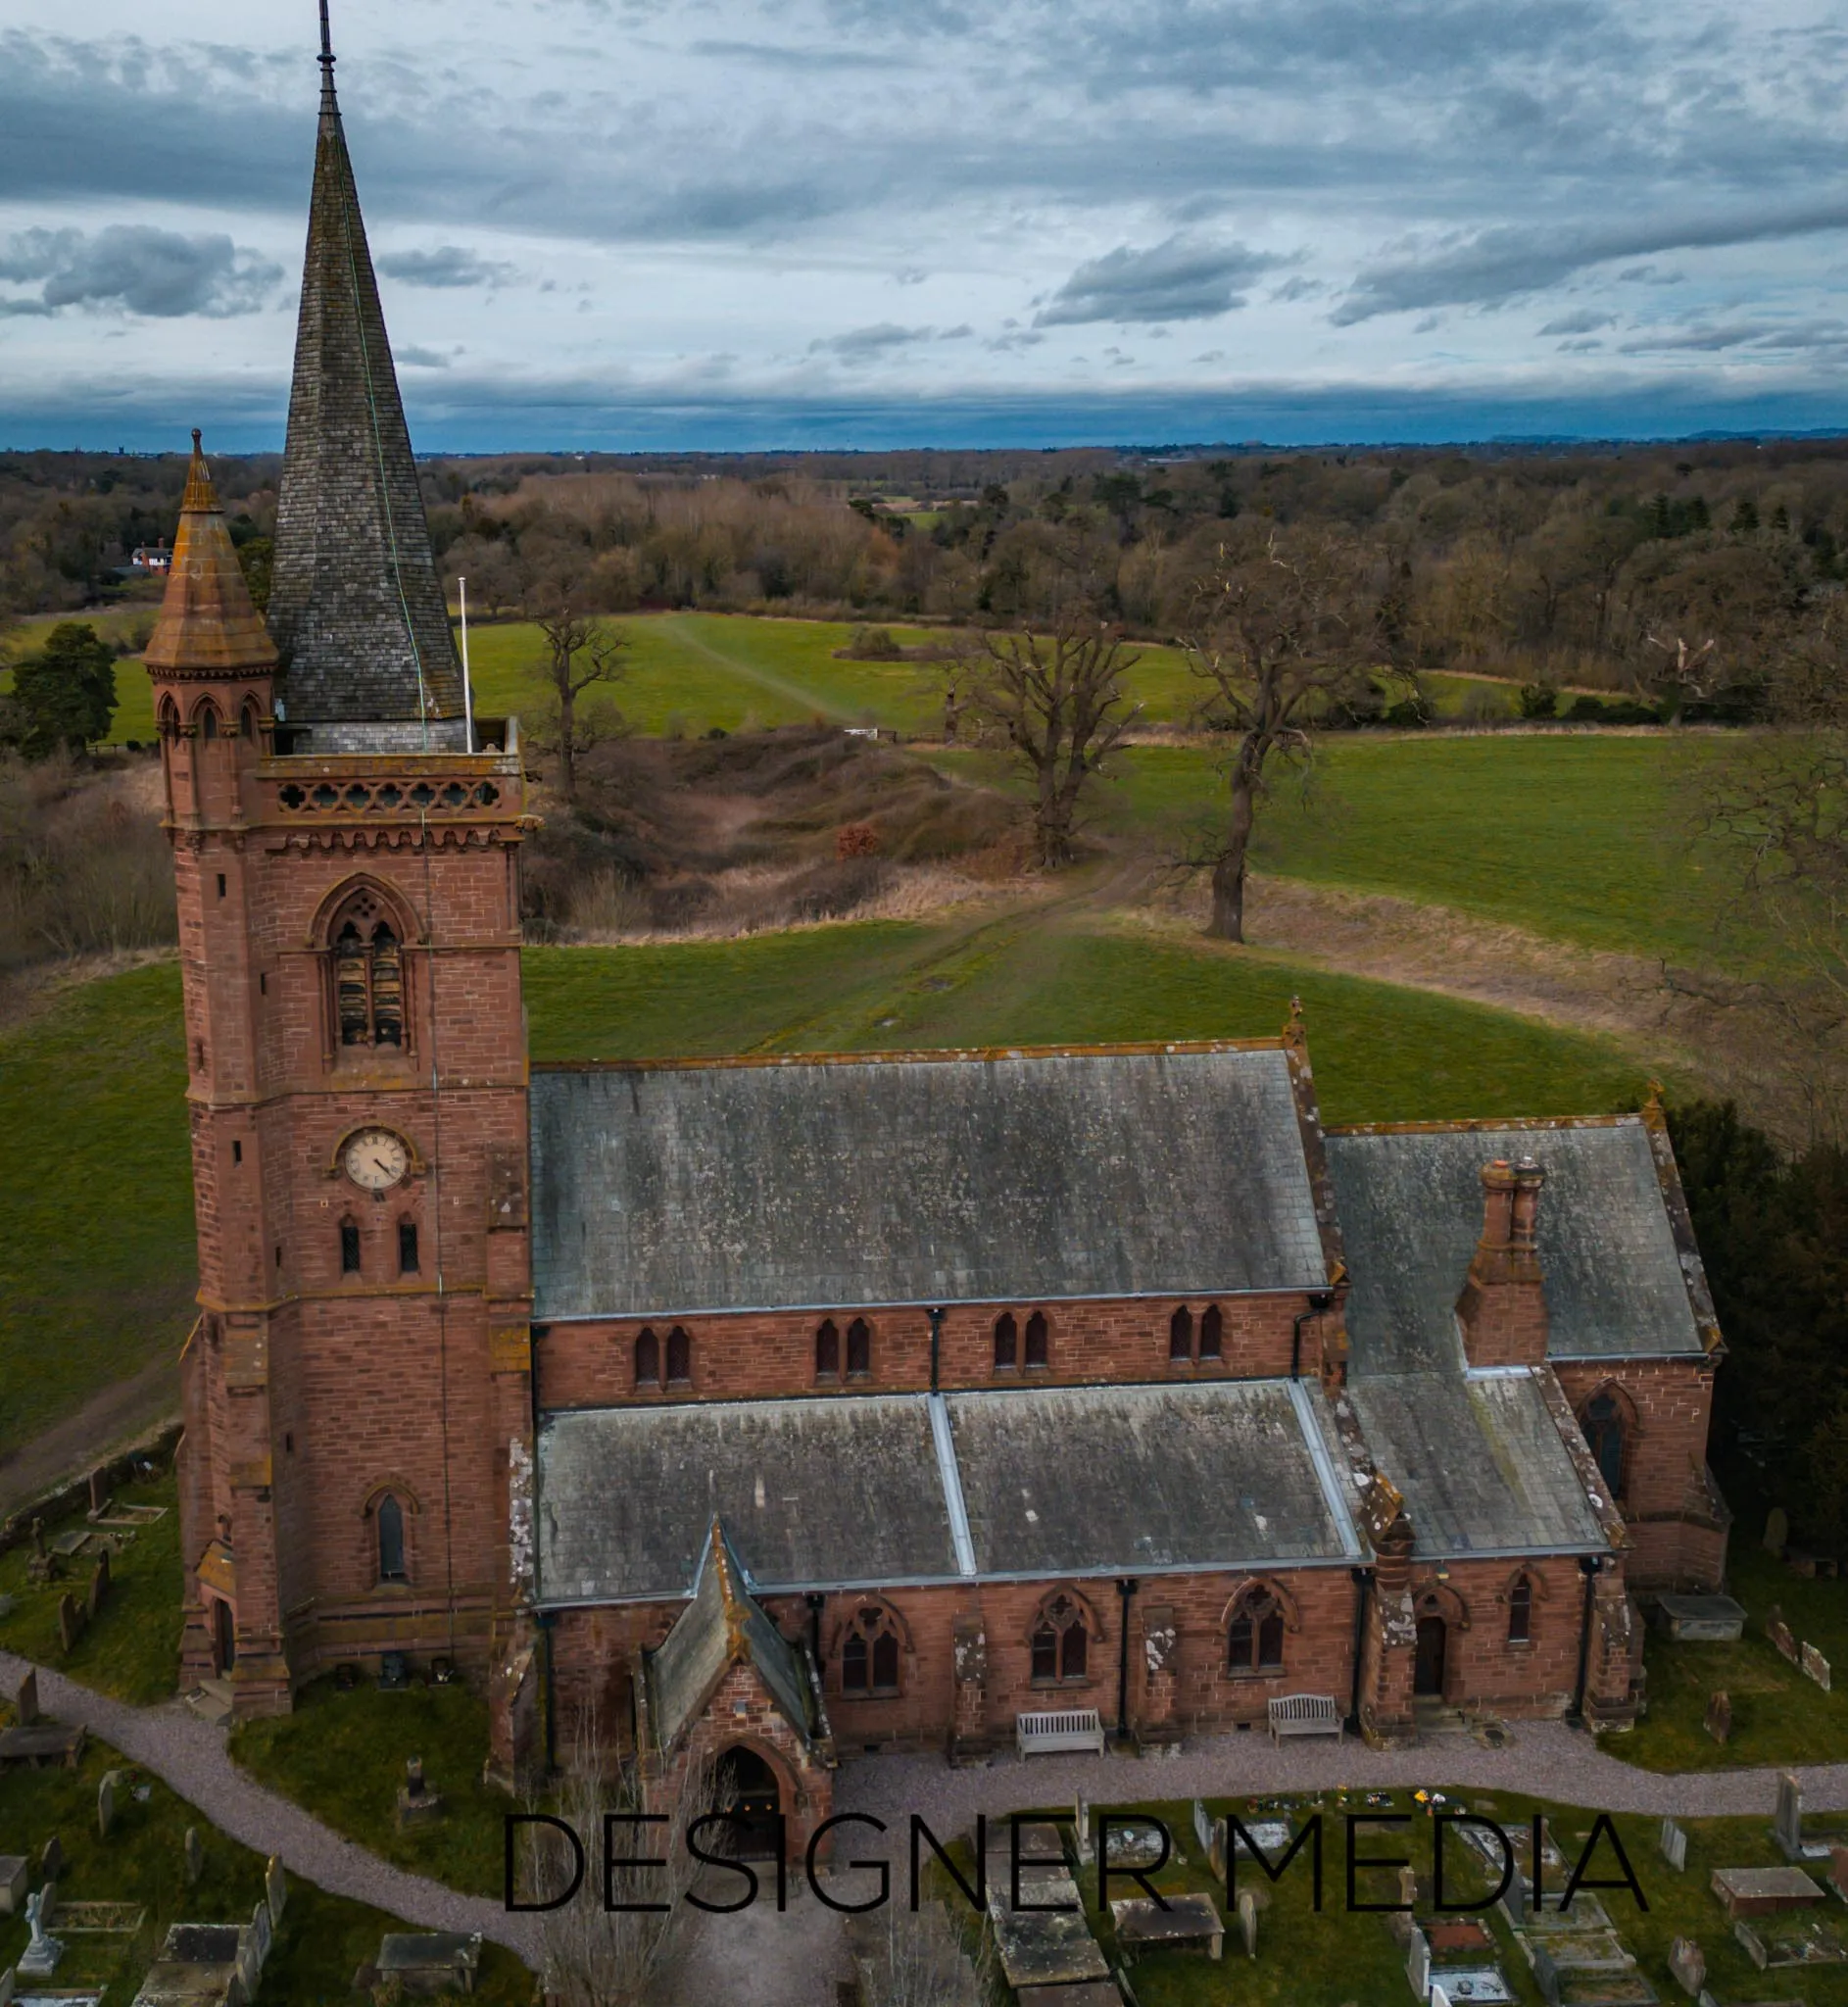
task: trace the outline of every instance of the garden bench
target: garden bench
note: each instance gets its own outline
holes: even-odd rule
[[[1285,1737],[1312,1735],[1333,1735],[1338,1738],[1344,1734],[1343,1720],[1333,1696],[1302,1693],[1272,1698],[1268,1703],[1268,1725],[1273,1741]]]
[[[1097,1709],[1092,1708],[1018,1714],[1016,1720],[1017,1751],[1022,1758],[1038,1753],[1105,1752],[1105,1734]]]

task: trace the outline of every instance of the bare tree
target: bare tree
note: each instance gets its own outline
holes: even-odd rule
[[[1126,654],[1115,631],[1089,613],[1061,616],[1048,631],[985,632],[980,651],[946,675],[947,687],[959,688],[967,715],[996,727],[1036,787],[1033,811],[1038,861],[1050,869],[1070,861],[1083,795],[1142,710],[1123,690],[1122,676],[1140,658]]]
[[[863,1999],[869,2007],[980,2007],[993,1996],[997,1975],[991,1933],[983,1931],[974,1964],[965,1953],[951,1921],[941,1903],[926,1900],[915,1912],[896,1899],[881,1912],[854,1920],[848,1929]]]
[[[579,699],[595,686],[609,686],[620,680],[626,669],[618,659],[627,639],[599,619],[582,614],[561,600],[537,617],[546,652],[544,667],[548,682],[547,702],[552,713],[542,737],[557,736],[561,790],[567,802],[576,802],[576,758],[620,723],[604,710],[588,707],[580,713]]]
[[[583,1841],[587,1862],[583,1882],[568,1904],[542,1914],[541,1932],[548,1999],[558,2007],[638,2007],[674,1998],[674,1979],[696,1913],[686,1901],[699,1868],[688,1843],[691,1826],[715,1807],[715,1780],[710,1764],[694,1760],[673,1802],[663,1804],[646,1788],[636,1758],[606,1751],[595,1710],[582,1710],[574,1718],[554,1811]],[[661,1903],[662,1909],[605,1909],[600,1865],[606,1814],[665,1813],[666,1826],[627,1829],[644,1836],[626,1849],[634,1855],[663,1859],[665,1865],[639,1878],[634,1871],[616,1870],[614,1894],[619,1901]],[[528,1891],[549,1896],[571,1880],[563,1836],[548,1826],[528,1827]]]
[[[1193,584],[1184,647],[1191,668],[1210,689],[1206,704],[1238,737],[1226,765],[1231,802],[1223,830],[1201,859],[1212,868],[1211,937],[1242,943],[1244,895],[1251,839],[1273,768],[1282,763],[1306,774],[1313,759],[1315,731],[1334,707],[1370,697],[1376,673],[1403,681],[1399,671],[1377,661],[1378,602],[1368,591],[1369,560],[1356,544],[1333,532],[1292,538],[1274,528],[1220,548],[1216,560]]]

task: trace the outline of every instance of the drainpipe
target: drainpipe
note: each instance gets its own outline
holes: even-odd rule
[[[1127,1740],[1129,1734],[1127,1703],[1128,1696],[1129,1655],[1131,1602],[1139,1588],[1139,1582],[1133,1578],[1120,1578],[1116,1585],[1120,1599],[1120,1640],[1117,1725],[1116,1732],[1119,1739]]]
[[[941,1333],[946,1312],[943,1306],[934,1306],[927,1310],[930,1326],[930,1391],[934,1394],[940,1390]]]
[[[1572,1719],[1583,1723],[1587,1686],[1591,1627],[1594,1610],[1596,1579],[1601,1567],[1600,1557],[1580,1556],[1579,1563],[1584,1579],[1584,1591],[1580,1646],[1577,1690]]]
[[[1353,1636],[1352,1686],[1349,1715],[1350,1724],[1358,1734],[1360,1722],[1365,1622],[1373,1579],[1372,1570],[1365,1567],[1356,1567],[1349,1571],[1356,1590],[1355,1619]]]
[[[1310,1293],[1307,1299],[1310,1307],[1292,1319],[1292,1346],[1289,1377],[1293,1381],[1300,1377],[1300,1359],[1302,1328],[1309,1319],[1326,1313],[1334,1301],[1333,1292],[1323,1290]]]
[[[556,1724],[557,1710],[552,1631],[556,1613],[541,1610],[537,1615],[542,1654],[545,1707],[545,1736],[547,1776],[550,1780],[557,1775]]]

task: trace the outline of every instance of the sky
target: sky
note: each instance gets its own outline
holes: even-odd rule
[[[332,0],[339,98],[418,451],[1413,441],[1848,428],[1848,16],[1831,0]],[[0,446],[170,447],[200,423],[220,452],[280,446],[317,103],[317,23],[310,0],[87,0],[76,10],[0,0]]]

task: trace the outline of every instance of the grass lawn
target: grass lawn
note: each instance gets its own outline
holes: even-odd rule
[[[131,1902],[145,1906],[145,1925],[134,1936],[65,1934],[66,1953],[55,1979],[58,1989],[88,1985],[102,1990],[104,2007],[127,2007],[170,1924],[175,1921],[247,1921],[264,1891],[264,1860],[212,1828],[160,1781],[136,1771],[106,1746],[92,1741],[77,1772],[12,1770],[0,1776],[0,1834],[14,1850],[35,1858],[53,1833],[59,1835],[67,1865],[59,1884],[61,1901]],[[383,1933],[405,1927],[376,1910],[292,1880],[281,1926],[264,1975],[263,1999],[302,2007],[363,1999],[350,1989],[356,1969],[374,1958]],[[511,1954],[489,1946],[477,1998],[501,2007],[526,2007],[533,1979]],[[108,1841],[99,1838],[96,1820],[97,1787],[112,1767],[123,1771],[131,1787],[118,1793],[119,1823]],[[0,1920],[0,1972],[12,1967],[29,1938],[24,1915]],[[204,1846],[204,1876],[193,1889],[184,1884],[182,1840],[187,1826],[198,1826]],[[149,1787],[146,1801],[136,1798],[135,1785]]]
[[[1653,1771],[1709,1770],[1792,1762],[1848,1762],[1848,1690],[1824,1691],[1781,1656],[1767,1636],[1767,1616],[1775,1605],[1799,1641],[1810,1640],[1848,1678],[1848,1583],[1799,1578],[1766,1551],[1754,1536],[1762,1521],[1760,1514],[1754,1524],[1736,1523],[1728,1550],[1727,1590],[1748,1609],[1746,1635],[1736,1643],[1673,1643],[1652,1632],[1645,1645],[1649,1712],[1630,1734],[1609,1741],[1609,1753]],[[1702,1725],[1710,1695],[1726,1690],[1732,1708],[1733,1736],[1723,1748],[1706,1734]]]
[[[62,1651],[57,1609],[65,1592],[83,1598],[96,1564],[87,1557],[72,1562],[62,1580],[37,1587],[26,1582],[27,1547],[22,1546],[0,1557],[0,1597],[12,1596],[13,1610],[0,1620],[0,1647],[56,1669],[92,1687],[137,1705],[158,1702],[174,1692],[179,1649],[181,1568],[176,1488],[171,1474],[121,1488],[115,1494],[119,1503],[165,1506],[166,1517],[134,1530],[123,1548],[111,1554],[111,1589],[102,1608],[69,1654]],[[79,1515],[47,1529],[48,1537],[85,1524]]]
[[[1230,1927],[1222,1965],[1195,1954],[1158,1953],[1139,1958],[1129,1970],[1141,2007],[1209,2007],[1233,1997],[1256,2007],[1340,2007],[1405,1998],[1404,1958],[1381,1915],[1345,1911],[1346,1811],[1362,1807],[1332,1792],[1323,1799],[1324,1907],[1314,1911],[1308,1849],[1287,1871],[1260,1916],[1256,1961],[1247,1963],[1222,1882],[1198,1859],[1188,1804],[1143,1804],[1130,1809],[1162,1817],[1188,1864],[1155,1877],[1158,1888],[1211,1891]],[[1687,1867],[1680,1875],[1668,1868],[1655,1847],[1656,1821],[1624,1816],[1615,1822],[1618,1836],[1649,1906],[1644,1913],[1626,1889],[1598,1891],[1611,1922],[1663,2000],[1682,1998],[1667,1971],[1668,1946],[1677,1935],[1694,1937],[1707,1953],[1709,1985],[1719,1999],[1802,2000],[1819,2007],[1848,2003],[1848,1967],[1756,1973],[1709,1889],[1715,1867],[1783,1865],[1771,1838],[1769,1810],[1764,1818],[1689,1822]],[[1405,1792],[1386,1808],[1414,1814],[1409,1827],[1365,1829],[1355,1849],[1358,1858],[1410,1859],[1420,1879],[1420,1916],[1430,1915],[1434,1824]],[[1528,1961],[1499,1910],[1479,1912],[1495,1938],[1497,1964],[1524,2007],[1543,1999]],[[1468,1901],[1489,1892],[1491,1882],[1454,1830],[1445,1842],[1445,1901]],[[1511,1831],[1525,1830],[1536,1803],[1510,1793],[1458,1793],[1448,1807],[1492,1816]],[[1595,1816],[1575,1806],[1547,1808],[1551,1834],[1569,1864],[1579,1860]],[[1108,1914],[1097,1908],[1094,1871],[1086,1869],[1079,1880],[1094,1934],[1114,1964],[1116,1947]],[[1356,1889],[1361,1901],[1391,1902],[1397,1897],[1391,1873],[1363,1869]],[[1593,1879],[1618,1877],[1610,1841],[1601,1838],[1588,1872]],[[1211,1800],[1207,1808],[1217,1817],[1232,1809],[1249,1824],[1258,1815],[1251,1800]],[[1267,1888],[1262,1873],[1246,1865],[1239,1885]],[[1112,1879],[1112,1895],[1137,1892]],[[1821,1914],[1833,1920],[1842,1913],[1831,1903]]]
[[[169,962],[70,989],[25,1028],[0,1037],[0,1126],[17,1141],[0,1165],[0,1451],[25,1442],[105,1384],[128,1377],[163,1354],[173,1356],[194,1313],[195,1267],[179,971]]]
[[[1464,737],[1340,735],[1324,743],[1309,803],[1285,778],[1260,816],[1253,861],[1264,872],[1444,906],[1591,947],[1710,963],[1714,957],[1713,904],[1697,864],[1685,860],[1677,833],[1680,780],[1714,746],[1709,738],[1600,734],[1527,736],[1504,734]],[[1141,746],[1122,755],[1116,784],[1099,790],[1095,808],[1100,827],[1176,846],[1220,814],[1225,794],[1214,752],[1203,748]],[[996,755],[938,754],[936,761],[997,784],[1005,775]]]
[[[290,1716],[240,1724],[231,1734],[232,1756],[263,1783],[312,1810],[328,1825],[402,1867],[474,1893],[498,1895],[503,1887],[505,1794],[488,1788],[480,1780],[489,1745],[486,1702],[459,1686],[383,1693],[368,1686],[342,1694],[325,1679],[302,1689]],[[436,1827],[402,1835],[395,1824],[395,1795],[410,1757],[421,1757],[428,1783],[445,1796],[449,1816]]]

